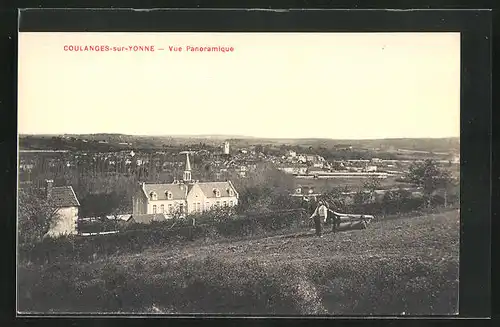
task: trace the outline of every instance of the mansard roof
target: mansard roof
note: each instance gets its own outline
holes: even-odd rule
[[[182,200],[186,198],[187,193],[188,189],[188,185],[179,183],[180,184],[176,184],[171,183],[169,184],[144,184],[144,189],[149,199],[151,192],[155,192],[157,196],[157,200],[167,200],[167,192],[171,192],[172,196],[172,200]]]
[[[167,200],[167,192],[171,192],[172,196],[172,200],[185,200],[189,192],[192,188],[194,184],[188,183],[168,183],[166,184],[144,184],[144,190],[148,198],[150,199],[150,195],[153,191],[157,196],[157,200]],[[230,181],[226,181],[222,182],[196,182],[196,183],[207,198],[216,198],[215,190],[220,191],[220,197],[237,196],[239,195],[233,185]],[[230,195],[230,191],[232,191],[233,195]]]

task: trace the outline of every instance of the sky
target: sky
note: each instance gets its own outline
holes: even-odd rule
[[[118,133],[137,135],[164,135],[215,134],[278,138],[320,138],[343,139],[414,138],[459,137],[460,128],[460,33],[112,33],[80,33],[19,33],[18,128],[19,134],[63,134]],[[65,51],[65,46],[83,46],[87,45],[130,46],[155,46],[155,52],[114,51],[100,52]],[[233,47],[234,52],[188,52],[186,46],[216,46]],[[169,52],[169,46],[183,47],[183,52]]]

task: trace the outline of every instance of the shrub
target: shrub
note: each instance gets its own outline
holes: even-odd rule
[[[81,233],[97,233],[101,232],[114,231],[118,229],[119,223],[120,222],[112,220],[105,218],[98,221],[89,221],[91,222],[84,221],[79,221],[78,224],[78,231]]]
[[[262,235],[266,233],[274,233],[287,229],[300,226],[304,223],[304,215],[302,210],[289,210],[256,216],[231,215],[226,217],[217,211],[213,211],[195,216],[200,222],[193,226],[189,219],[179,219],[175,221],[155,222],[148,225],[144,224],[134,224],[117,234],[88,236],[72,236],[46,239],[42,242],[35,244],[34,248],[19,246],[19,253],[21,261],[31,261],[39,263],[65,261],[70,260],[87,261],[120,253],[135,253],[140,252],[147,248],[173,246],[181,242],[191,241],[197,239],[207,239],[214,240],[222,238]]]

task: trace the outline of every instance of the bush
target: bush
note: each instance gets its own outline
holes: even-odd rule
[[[347,206],[347,210],[352,213],[359,214],[384,215],[394,215],[406,213],[423,209],[425,206],[425,199],[421,198],[410,198],[402,200],[386,199],[382,201],[378,202],[374,202],[362,203],[354,204]]]
[[[19,252],[21,261],[31,261],[37,263],[67,261],[88,261],[107,256],[123,253],[135,253],[140,252],[147,248],[173,246],[181,242],[186,242],[198,239],[205,239],[214,240],[222,238],[263,235],[267,233],[274,233],[295,227],[303,226],[305,216],[302,210],[290,210],[255,216],[232,215],[224,217],[218,210],[196,215],[197,219],[203,223],[198,223],[193,227],[189,219],[178,219],[174,221],[154,222],[148,225],[144,224],[133,224],[120,233],[105,235],[85,236],[72,236],[56,238],[49,238],[35,245],[33,249],[29,247],[19,246]]]
[[[97,221],[89,221],[91,222],[83,221],[79,221],[78,224],[78,231],[81,233],[97,233],[101,232],[114,231],[118,229],[119,223],[120,222],[112,220],[105,218],[104,219]]]

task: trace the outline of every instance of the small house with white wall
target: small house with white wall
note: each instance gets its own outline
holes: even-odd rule
[[[57,187],[53,186],[53,180],[47,180],[45,188],[45,198],[55,207],[56,211],[55,217],[46,236],[55,237],[63,235],[68,235],[77,234],[78,215],[80,204],[72,187],[73,186],[61,186]]]

